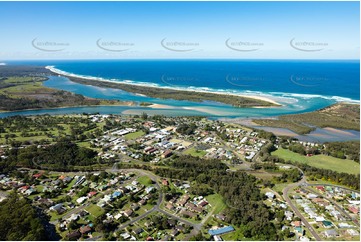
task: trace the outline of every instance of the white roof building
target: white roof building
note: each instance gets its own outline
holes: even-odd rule
[[[82,204],[84,201],[88,199],[88,197],[86,196],[84,196],[79,198],[75,201],[79,204]]]

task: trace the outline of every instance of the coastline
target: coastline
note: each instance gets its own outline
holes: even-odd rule
[[[87,77],[73,74],[62,71],[51,66],[46,66],[45,68],[57,75],[63,76],[68,78],[73,81],[78,82],[75,80],[81,80],[89,82],[89,81],[93,81],[95,83],[88,83],[89,85],[100,86],[94,84],[99,83],[116,85],[118,86],[113,88],[123,89],[122,87],[128,86],[129,88],[136,87],[145,87],[149,89],[161,90],[168,91],[176,91],[184,93],[188,93],[188,95],[194,95],[198,94],[203,95],[212,95],[222,97],[226,96],[230,96],[233,98],[237,98],[259,102],[257,106],[257,102],[253,105],[240,105],[239,107],[265,108],[274,107],[279,107],[283,106],[283,105],[268,97],[251,95],[246,95],[231,93],[226,93],[213,91],[197,90],[185,90],[181,88],[168,87],[160,86],[148,85],[137,83],[130,83],[130,81],[124,81],[122,82],[100,78],[91,77]],[[142,93],[132,92],[136,95],[146,96],[148,95]],[[230,104],[233,106],[238,106],[231,103],[224,103],[226,104]],[[203,99],[205,100],[214,101],[218,101],[216,100]],[[192,98],[188,101],[194,101]],[[186,99],[180,99],[183,100],[188,100]]]
[[[138,105],[128,104],[121,105],[119,104],[110,105],[112,104],[102,104],[100,105],[84,105],[66,106],[53,107],[45,108],[35,108],[16,110],[9,111],[7,110],[0,110],[0,114],[5,113],[21,112],[30,111],[49,110],[64,109],[68,108],[72,108],[91,107],[112,107],[110,106],[119,107],[134,107]]]

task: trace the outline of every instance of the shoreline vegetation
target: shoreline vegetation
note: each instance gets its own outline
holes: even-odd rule
[[[50,109],[59,108],[89,106],[135,106],[136,102],[89,98],[82,95],[76,94],[66,91],[49,88],[42,85],[44,81],[48,80],[47,75],[51,74],[47,69],[29,66],[0,66],[0,112],[22,111],[29,110]]]
[[[252,119],[252,123],[253,122],[259,125],[270,127],[279,128],[284,128],[292,131],[299,134],[307,134],[311,132],[317,128],[333,128],[346,129],[360,131],[360,104],[341,103],[337,103],[332,105],[313,112],[299,114],[285,115],[280,116],[276,119]]]
[[[107,80],[97,80],[94,78],[79,77],[59,71],[51,67],[45,67],[54,74],[65,77],[74,82],[86,85],[96,86],[110,88],[120,89],[124,91],[145,96],[154,98],[167,99],[191,101],[195,102],[212,101],[243,108],[248,107],[248,108],[273,107],[280,107],[282,105],[268,98],[264,97],[229,94],[201,91],[189,91],[173,88],[153,87],[149,86],[125,83]]]

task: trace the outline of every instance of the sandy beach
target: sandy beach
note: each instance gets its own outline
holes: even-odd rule
[[[327,128],[323,128],[323,129],[331,132],[337,134],[349,136],[356,136],[352,133],[348,132],[344,130],[336,129],[337,128],[325,127]]]
[[[174,106],[159,104],[153,104],[146,107],[152,108],[161,109],[172,109],[176,108]]]
[[[228,112],[224,112],[212,109],[213,108],[195,107],[186,106],[184,107],[177,107],[169,105],[157,104],[153,104],[149,106],[148,107],[156,109],[179,109],[188,110],[192,110],[217,116],[228,115],[230,114]]]
[[[196,89],[198,90],[194,90],[187,88],[181,88],[167,87],[155,85],[144,83],[133,83],[130,81],[121,81],[123,82],[118,81],[101,78],[91,77],[87,76],[83,76],[65,72],[55,68],[54,66],[46,66],[45,68],[58,75],[61,75],[67,77],[72,77],[79,78],[87,80],[99,81],[104,82],[113,83],[132,86],[154,87],[159,88],[173,90],[192,92],[205,93],[209,93],[223,95],[228,95],[233,96],[253,99],[268,102],[273,104],[276,106],[283,106],[283,105],[268,97],[262,96],[248,95],[232,93],[221,92],[213,91],[209,91],[201,90],[201,88]],[[262,107],[256,106],[254,107],[256,108],[260,108]],[[268,108],[270,107],[265,107]]]
[[[220,116],[224,116],[229,115],[234,113],[224,112],[220,111],[212,109],[213,108],[196,107],[183,107],[183,109],[188,110],[192,110],[201,112],[206,113],[211,115]]]

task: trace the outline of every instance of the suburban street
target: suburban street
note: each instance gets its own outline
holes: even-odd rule
[[[148,216],[150,214],[154,212],[159,212],[171,217],[176,220],[193,227],[195,231],[196,232],[200,231],[203,224],[202,222],[200,223],[193,223],[180,217],[166,211],[160,208],[160,207],[163,202],[164,195],[161,190],[160,187],[158,180],[160,180],[160,177],[153,174],[153,173],[146,171],[138,169],[116,169],[114,165],[110,172],[130,171],[139,173],[139,174],[148,176],[154,183],[155,187],[159,190],[159,197],[157,203],[153,208],[139,216],[135,218],[124,223],[118,227],[117,231],[119,231],[127,227],[128,225],[133,224]]]
[[[359,225],[359,221],[358,220],[354,220],[347,212],[334,201],[331,199],[329,199],[318,192],[305,187],[305,189],[325,199],[331,203],[346,217],[351,221],[357,226]],[[307,184],[307,186],[311,186],[310,185],[314,186],[314,184]],[[328,184],[324,184],[322,185],[326,185]],[[347,190],[351,190],[351,191],[353,190],[349,189]]]
[[[294,188],[303,184],[307,184],[306,181],[306,177],[303,175],[301,180],[296,183],[291,184],[284,188],[283,191],[283,197],[288,204],[296,215],[300,218],[302,222],[312,235],[317,241],[322,241],[321,237],[320,237],[314,229],[308,222],[306,219],[300,212],[295,205],[294,205],[289,197],[289,192]]]

